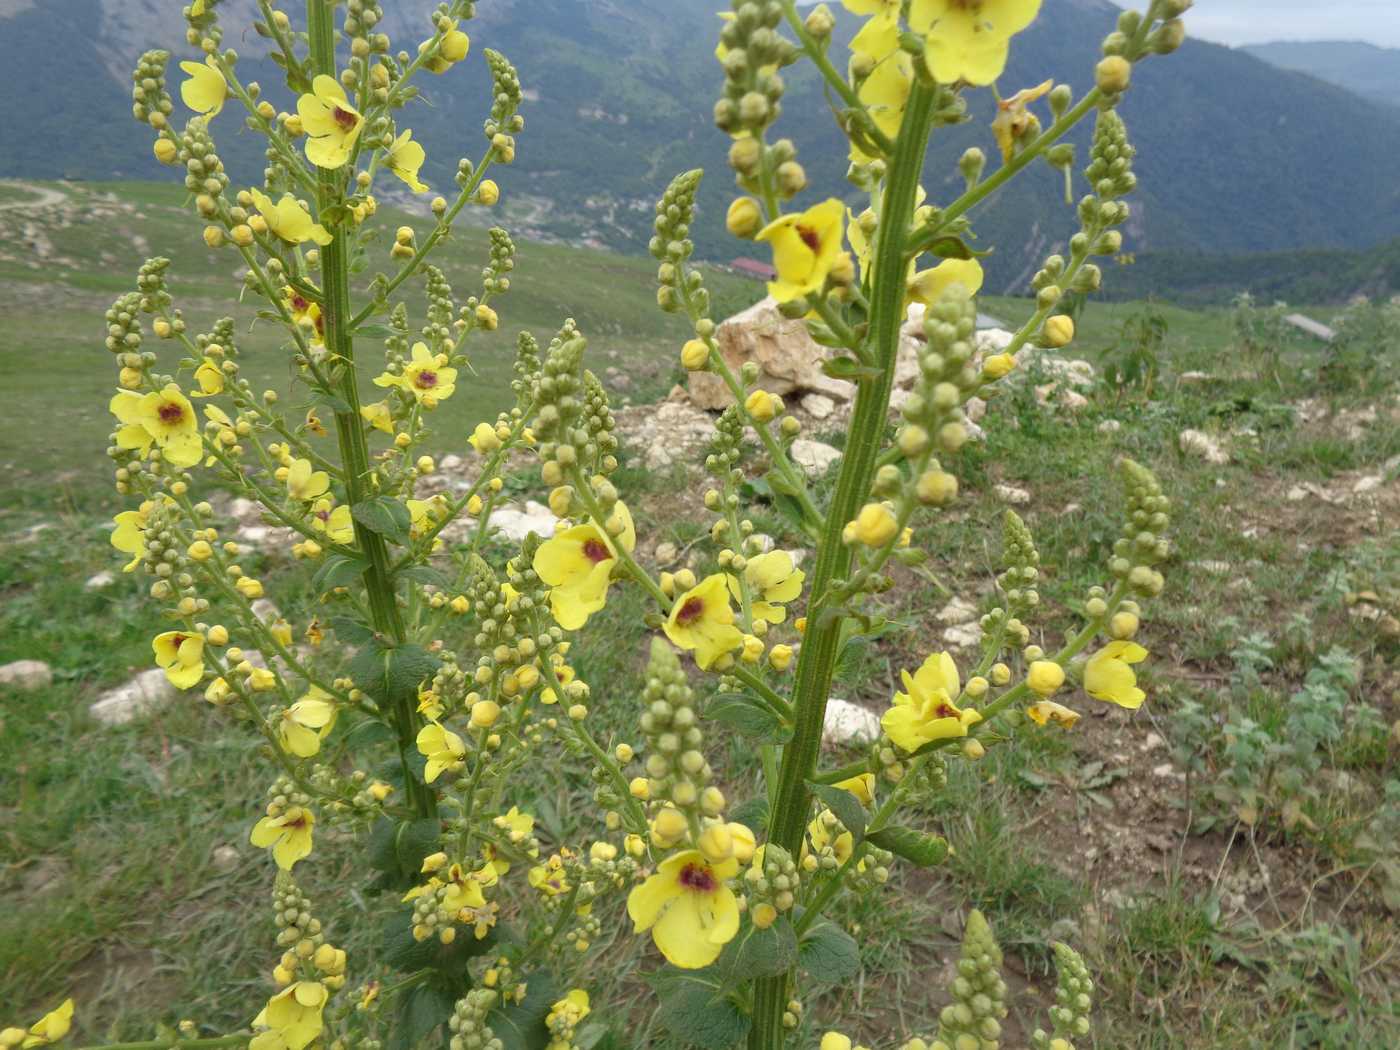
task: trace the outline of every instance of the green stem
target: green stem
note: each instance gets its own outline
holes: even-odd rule
[[[808,622],[799,659],[794,702],[795,729],[792,740],[784,749],[768,838],[797,856],[810,807],[808,783],[818,755],[825,711],[838,650],[842,617],[822,607],[837,580],[847,573],[851,556],[840,535],[845,524],[854,518],[868,491],[892,388],[899,330],[904,310],[904,248],[930,128],[930,116],[937,87],[917,80],[911,92],[891,163],[881,218],[883,232],[875,257],[869,344],[879,372],[859,382],[848,444],[824,528],[811,583]],[[756,981],[753,1023],[749,1040],[750,1050],[781,1050],[786,1036],[782,1021],[788,973]]]
[[[348,236],[343,224],[335,223],[333,240],[322,248],[324,341],[328,353],[339,365],[339,392],[348,410],[334,414],[348,504],[353,507],[373,494],[368,482],[372,475],[354,363],[349,280]],[[389,552],[384,538],[355,519],[353,525],[356,542],[368,562],[363,578],[375,631],[397,645],[407,637],[391,577]],[[419,715],[410,700],[402,696],[394,702],[392,713],[407,795],[420,817],[437,816],[436,794],[418,779],[409,760],[420,724]],[[334,16],[334,0],[307,0],[308,25],[313,67],[317,73],[336,77]],[[317,169],[317,213],[325,217],[341,200],[347,175],[345,169]]]

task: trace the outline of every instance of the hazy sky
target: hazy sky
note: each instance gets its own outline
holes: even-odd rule
[[[1196,37],[1228,44],[1258,43],[1276,40],[1361,40],[1383,46],[1400,47],[1400,0],[1198,0],[1185,17],[1189,32]]]

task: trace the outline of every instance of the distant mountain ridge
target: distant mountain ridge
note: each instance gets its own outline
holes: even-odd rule
[[[1364,98],[1389,106],[1400,107],[1400,49],[1382,47],[1361,41],[1281,41],[1247,46],[1239,48],[1279,68],[1306,73],[1351,91]]]
[[[724,159],[729,140],[713,128],[709,112],[722,80],[712,55],[722,0],[481,0],[470,30],[474,53],[446,76],[425,78],[425,102],[402,115],[430,152],[424,175],[433,186],[449,188],[457,156],[479,154],[488,80],[479,49],[492,46],[516,62],[527,94],[517,162],[498,176],[504,193],[499,220],[516,231],[640,253],[650,233],[651,206],[672,174],[693,166],[707,169],[695,235],[701,255],[721,259],[752,253],[723,233],[722,216],[734,186]],[[1400,235],[1400,186],[1392,167],[1400,152],[1400,113],[1230,48],[1189,40],[1178,53],[1142,65],[1121,109],[1139,153],[1140,184],[1125,247],[1140,252],[1241,252],[1365,248]],[[186,59],[179,0],[0,0],[0,55],[12,83],[42,86],[0,122],[0,177],[168,178],[151,157],[149,132],[129,119],[129,72],[141,50],[161,44]],[[1059,174],[1038,166],[972,214],[981,243],[998,249],[987,260],[990,291],[1019,288],[1046,253],[1059,248],[1075,226]],[[1052,77],[1083,91],[1119,9],[1104,0],[1045,0],[1039,21],[1015,39],[1002,93]],[[778,133],[796,140],[812,186],[803,201],[830,195],[858,198],[844,179],[846,152],[810,65],[792,69]],[[961,188],[955,158],[973,143],[996,155],[989,130],[991,99],[978,92],[969,123],[935,134],[925,186],[934,200],[949,199]],[[248,56],[239,66],[282,108],[292,105],[274,65],[254,59],[264,43],[249,30],[253,0],[225,0],[226,44]],[[219,147],[237,177],[248,180],[262,167],[258,143],[230,109],[215,125]],[[387,3],[384,27],[399,48],[412,50],[428,30],[426,1]],[[858,22],[833,2],[838,19],[836,62]],[[80,75],[55,75],[55,54]],[[1088,127],[1074,136],[1084,156]],[[181,76],[172,61],[172,89]]]

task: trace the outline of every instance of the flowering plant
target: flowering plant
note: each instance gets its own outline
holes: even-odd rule
[[[431,198],[432,231],[397,228],[388,251],[394,270],[372,276],[377,181],[391,177],[419,194],[425,153],[403,121],[420,73],[444,74],[469,57],[469,0],[440,3],[416,55],[390,50],[379,0],[309,0],[303,27],[263,0],[256,28],[287,77],[285,109],[239,78],[237,54],[223,48],[217,0],[195,0],[183,11],[202,62],[182,62],[181,101],[195,114],[177,128],[163,51],[145,53],[135,73],[134,114],[155,132],[155,157],[182,170],[208,246],[237,256],[243,289],[280,333],[301,394],[257,393],[243,376],[231,318],[194,333],[167,288],[168,261],[152,258],[107,315],[107,344],[119,368],[111,449],[117,489],[136,505],[118,514],[112,537],[171,624],[151,644],[171,683],[260,731],[275,769],[263,814],[247,821],[251,844],[269,850],[278,933],[269,989],[244,1032],[178,1039],[183,1046],[299,1050],[314,1044],[414,1047],[443,1032],[452,1048],[578,1045],[589,1012],[588,963],[610,895],[666,961],[653,976],[662,1024],[683,1044],[794,1046],[812,988],[851,977],[860,964],[855,940],[823,914],[842,893],[877,893],[893,862],[936,866],[949,852],[942,837],[899,821],[905,802],[941,789],[949,761],[975,761],[1007,733],[1069,730],[1080,716],[1063,702],[1074,678],[1090,697],[1133,710],[1141,704],[1138,600],[1161,591],[1168,504],[1148,471],[1124,461],[1125,522],[1101,586],[1085,596],[1082,627],[1052,653],[1031,642],[1039,559],[1025,523],[1006,513],[997,608],[984,617],[981,656],[968,667],[939,652],[904,673],[869,752],[838,769],[818,763],[824,712],[842,650],[881,629],[875,597],[895,585],[894,568],[924,561],[913,532],[957,500],[952,462],[969,438],[964,406],[1009,381],[1026,346],[1064,347],[1075,333],[1058,300],[1099,286],[1095,257],[1119,250],[1134,157],[1116,108],[1138,60],[1179,46],[1185,0],[1152,0],[1146,14],[1123,13],[1086,95],[1049,82],[999,100],[992,130],[1002,165],[971,148],[959,163],[965,191],[944,205],[927,204],[919,180],[930,132],[966,120],[966,95],[1000,78],[1013,37],[1037,16],[1040,0],[843,0],[863,21],[843,76],[833,63],[832,14],[822,5],[801,19],[792,0],[736,0],[720,32],[724,92],[714,111],[742,191],[725,217],[731,233],[768,244],[776,273],[768,292],[830,352],[824,368],[856,389],[847,447],[829,499],[818,498],[789,454],[800,425],[748,367],[735,370],[719,351],[702,274],[690,264],[698,171],[677,176],[657,207],[658,305],[689,319],[683,366],[716,374],[732,394],[708,456],[713,571],[654,574],[638,560],[637,527],[612,477],[620,464],[606,390],[584,366],[586,337],[568,320],[544,350],[526,333],[517,339],[513,407],[461,437],[479,461],[478,479],[461,494],[423,496],[430,422],[493,334],[514,263],[510,236],[493,228],[480,293],[460,301],[429,257],[467,206],[492,207],[501,192],[486,172],[515,158],[521,86],[509,61],[486,50],[493,85],[482,156],[458,162],[454,198]],[[973,335],[981,268],[969,243],[973,208],[1038,159],[1074,178],[1067,131],[1096,114],[1078,233],[1035,275],[1036,311],[1000,353],[982,353]],[[785,66],[813,62],[836,99],[861,208],[835,198],[785,211],[807,186],[793,143],[766,139],[779,114]],[[319,838],[331,829],[363,841],[366,882],[386,892],[387,936],[379,959],[348,958],[310,904]],[[261,605],[266,588],[198,491],[214,483],[232,487],[288,531],[317,603],[314,618],[296,624]],[[578,678],[569,649],[618,587],[644,591],[654,635],[641,699]],[[576,758],[596,785],[597,821],[589,839],[543,845],[534,817],[512,801],[512,774],[551,749]],[[998,949],[984,919],[972,913],[953,997],[930,1036],[932,1047],[995,1047],[1005,1010]],[[511,456],[533,460],[561,526],[493,566],[481,554]],[[744,435],[761,444],[776,505],[816,549],[810,571],[789,550],[763,548],[745,503]],[[1062,1050],[1087,1033],[1090,981],[1074,951],[1059,945],[1060,1001],[1034,1045]],[[718,727],[752,741],[764,773],[758,797],[732,804],[706,754],[706,734]],[[227,107],[268,142],[263,186],[234,188],[212,137]],[[919,328],[918,379],[887,442],[895,356],[906,318]],[[636,740],[596,740],[588,711],[593,703],[637,704]],[[68,1032],[71,1000],[29,1028],[5,1029],[3,1046],[41,1047]],[[384,371],[362,386],[355,355],[372,338],[386,346]],[[412,282],[427,292],[426,319],[415,333],[399,292]],[[173,371],[143,345],[143,322],[182,353]],[[822,1050],[850,1048],[847,1036],[828,1032]]]

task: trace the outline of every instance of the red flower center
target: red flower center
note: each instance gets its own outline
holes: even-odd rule
[[[945,701],[937,704],[935,708],[935,715],[940,718],[955,718],[959,716],[959,712],[949,703]]]
[[[812,252],[816,253],[820,247],[820,239],[816,231],[810,227],[800,224],[795,227],[798,235],[803,242]]]
[[[438,376],[436,372],[431,370],[423,370],[418,372],[414,379],[414,385],[420,389],[433,389],[438,383]]]
[[[308,300],[298,294],[294,294],[290,300],[293,310],[299,312],[305,312],[309,306]]]
[[[691,597],[684,602],[676,614],[676,622],[681,626],[689,626],[702,616],[704,609],[704,601],[698,597]]]
[[[591,538],[584,541],[582,548],[584,555],[595,565],[612,558],[612,553],[603,542],[595,538]]]
[[[333,109],[332,116],[336,124],[343,130],[348,132],[355,127],[357,120],[356,115],[337,105]]]
[[[717,887],[717,882],[710,870],[700,864],[687,864],[679,874],[679,882],[684,888],[700,893],[713,893]]]
[[[328,522],[330,515],[330,510],[321,510],[315,512],[314,516],[322,522]]]
[[[174,401],[164,401],[159,406],[157,414],[161,422],[169,426],[177,424],[183,420],[184,416],[183,407]]]

